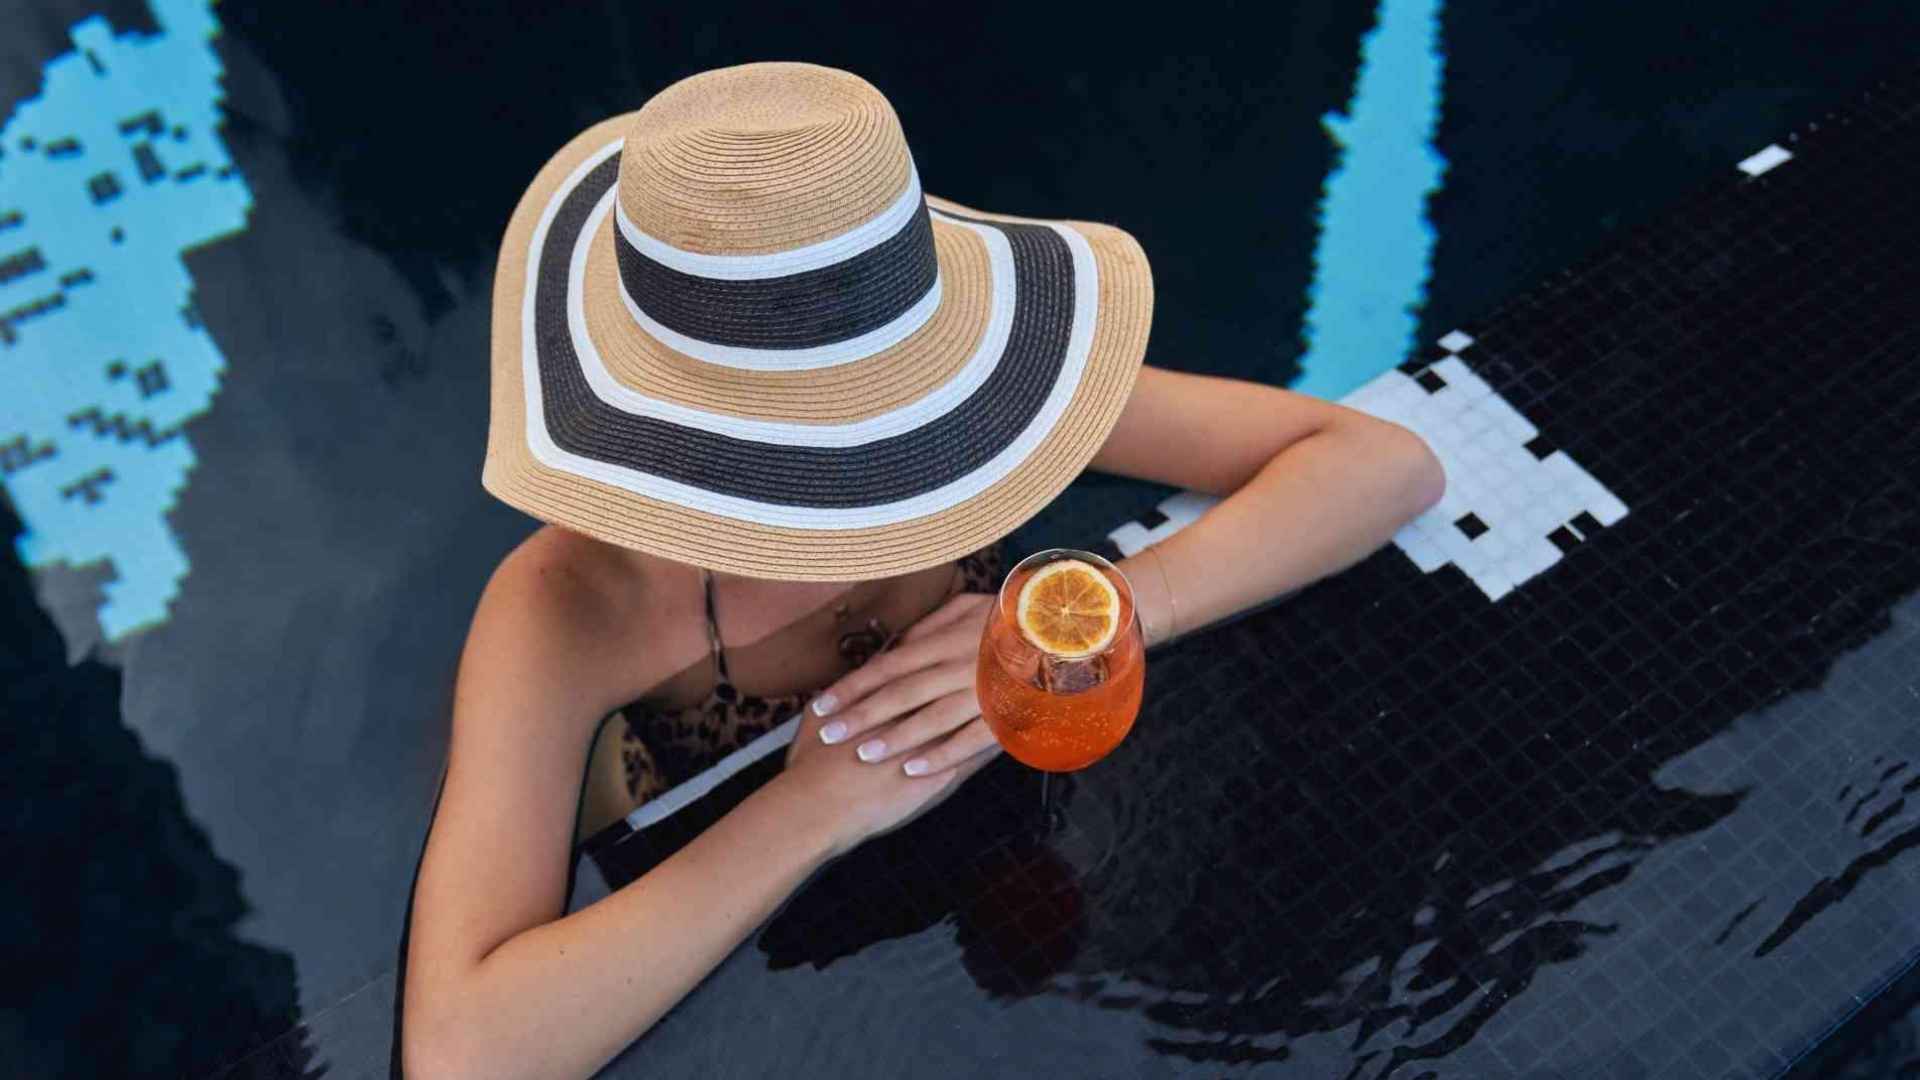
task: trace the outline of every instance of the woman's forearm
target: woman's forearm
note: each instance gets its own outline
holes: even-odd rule
[[[1416,435],[1358,414],[1287,446],[1245,483],[1189,527],[1119,564],[1132,584],[1149,645],[1255,606],[1350,566],[1386,542],[1406,522],[1439,499],[1445,484],[1438,462]]]
[[[410,1077],[578,1077],[590,1074],[628,1045],[685,995],[833,853],[833,836],[825,821],[776,779],[640,879],[581,911],[518,933],[461,974],[447,976],[431,991],[432,1009],[406,1017],[406,1055]]]

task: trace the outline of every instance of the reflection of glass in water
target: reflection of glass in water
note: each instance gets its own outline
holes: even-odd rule
[[[979,865],[983,876],[979,892],[966,900],[958,914],[956,938],[962,949],[962,963],[980,987],[998,996],[1023,997],[1045,991],[1053,978],[1069,969],[1086,939],[1086,901],[1074,870],[1055,851],[1028,841],[1017,841],[997,848]]]
[[[1022,763],[1047,772],[1067,772],[1087,767],[1111,752],[1128,735],[1140,707],[1144,681],[1144,651],[1130,586],[1119,570],[1097,556],[1077,551],[1049,550],[1027,558],[1008,575],[985,632],[980,653],[977,689],[985,720],[1007,752]],[[1092,656],[1060,657],[1039,650],[1021,632],[1014,613],[1021,589],[1045,564],[1071,558],[1092,565],[1110,581],[1120,596],[1119,627],[1110,644]]]

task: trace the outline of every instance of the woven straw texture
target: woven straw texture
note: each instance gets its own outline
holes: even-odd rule
[[[1097,268],[1098,294],[1090,351],[1065,411],[1036,449],[999,481],[957,505],[903,521],[860,528],[792,527],[745,520],[687,506],[544,464],[529,446],[522,321],[535,228],[567,179],[597,154],[622,138],[617,199],[633,224],[682,250],[711,255],[759,255],[833,239],[888,209],[911,184],[911,161],[892,110],[875,89],[853,75],[810,65],[775,64],[707,72],[668,87],[640,110],[593,125],[551,157],[522,197],[505,232],[494,285],[491,426],[482,480],[486,490],[534,517],[627,547],[715,570],[784,580],[855,580],[905,573],[959,557],[1007,534],[1044,506],[1087,465],[1118,418],[1145,352],[1153,301],[1151,273],[1138,243],[1120,228],[1083,221],[1060,221],[1086,240]],[[972,226],[931,218],[941,295],[932,316],[899,343],[857,360],[809,370],[765,371],[723,366],[680,353],[644,331],[622,299],[614,215],[606,214],[588,239],[580,298],[585,332],[618,386],[654,399],[728,417],[834,426],[881,416],[920,400],[952,380],[983,339],[993,304],[987,247]],[[993,222],[1041,224],[1041,219],[985,213],[927,194],[933,209]],[[656,446],[624,464],[644,472],[663,455]],[[941,462],[877,461],[873,469],[915,470]],[[548,417],[569,405],[549,400]]]

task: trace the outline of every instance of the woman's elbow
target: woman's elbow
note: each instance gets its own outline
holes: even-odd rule
[[[420,1015],[411,1010],[403,1016],[400,1035],[403,1075],[410,1080],[445,1080],[494,1075],[498,1065],[487,1061],[488,1053],[480,1044],[477,1026],[461,1023],[448,1016]]]
[[[1444,468],[1425,440],[1407,428],[1389,422],[1381,421],[1387,432],[1383,440],[1384,455],[1389,464],[1401,517],[1406,520],[1419,516],[1439,502],[1445,493],[1447,480]]]
[[[456,1041],[439,1034],[430,1034],[422,1029],[423,1025],[412,1023],[406,1025],[401,1037],[403,1075],[410,1080],[441,1080],[464,1075],[471,1060]]]

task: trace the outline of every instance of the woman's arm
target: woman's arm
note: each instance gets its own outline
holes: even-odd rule
[[[1144,634],[1151,645],[1284,594],[1358,561],[1441,496],[1445,480],[1440,465],[1419,437],[1396,425],[1302,395],[1241,381],[1181,374],[1145,367],[1115,429],[1093,463],[1099,469],[1225,496],[1196,523],[1120,565],[1133,585]],[[822,736],[864,748],[871,762],[897,762],[901,772],[944,768],[994,742],[982,721],[973,678],[982,625],[991,610],[993,597],[959,596],[911,630],[901,646],[841,678],[814,702],[814,711],[831,719]]]
[[[1305,586],[1360,560],[1386,542],[1401,526],[1439,500],[1446,484],[1442,467],[1421,439],[1402,427],[1338,405],[1260,384],[1145,367],[1109,440],[1092,463],[1096,469],[1165,483],[1225,497],[1194,524],[1120,564],[1132,583],[1149,644],[1154,644]]]
[[[575,809],[591,733],[616,696],[604,674],[635,659],[609,656],[578,610],[567,611],[564,572],[510,559],[483,595],[460,667],[446,781],[416,885],[406,978],[402,1052],[413,1077],[573,1077],[589,1075],[642,1033],[697,983],[823,861],[943,798],[972,768],[915,778],[863,766],[848,747],[827,748],[811,737],[813,750],[684,848],[638,880],[589,907],[562,917]]]

